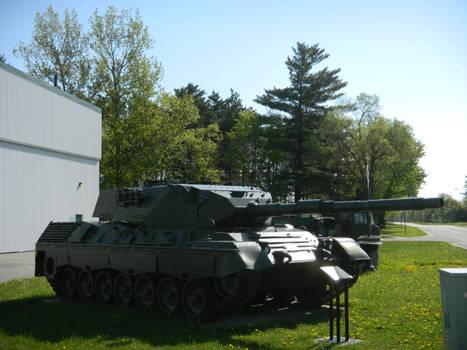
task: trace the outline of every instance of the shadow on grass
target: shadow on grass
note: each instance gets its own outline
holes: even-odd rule
[[[239,340],[239,336],[249,335],[255,330],[265,331],[273,328],[294,329],[301,324],[315,325],[328,319],[327,311],[322,309],[311,311],[294,307],[278,310],[265,306],[236,311],[210,322],[197,322],[184,319],[180,316],[168,317],[150,313],[143,313],[133,308],[119,308],[65,303],[57,299],[35,297],[0,303],[0,331],[10,336],[26,336],[38,341],[55,343],[71,338],[80,338],[85,342],[89,340],[110,347],[120,347],[131,344],[134,338],[151,346],[174,346],[180,344],[201,346],[204,342],[212,342],[226,346],[233,343],[251,349],[258,349],[265,346],[253,340]],[[267,346],[272,349],[284,349],[281,344]],[[328,346],[319,345],[320,349]],[[310,334],[310,344],[312,339]]]

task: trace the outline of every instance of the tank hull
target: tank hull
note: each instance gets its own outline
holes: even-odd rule
[[[318,306],[329,298],[323,286],[326,281],[320,267],[328,265],[341,266],[353,272],[355,267],[369,259],[355,241],[347,239],[329,239],[321,244],[332,252],[330,256],[323,256],[319,247],[321,243],[309,232],[290,228],[280,229],[261,228],[240,231],[233,229],[210,233],[210,239],[198,239],[207,233],[192,230],[170,231],[165,230],[139,229],[126,224],[110,223],[50,223],[36,245],[36,276],[45,276],[62,299],[90,303],[126,305],[131,304],[168,314],[183,310],[186,314],[202,318],[211,318],[235,307],[252,303],[265,302],[273,296],[278,301],[280,296],[286,295],[285,303],[292,301],[294,297],[318,290],[320,295],[313,294],[314,306]],[[207,300],[199,307],[190,306],[199,294]],[[150,295],[145,302],[138,299],[138,295]],[[171,303],[170,293],[176,294],[176,302]],[[358,276],[354,274],[354,283]]]

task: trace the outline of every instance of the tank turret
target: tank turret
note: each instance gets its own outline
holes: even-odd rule
[[[156,227],[196,227],[201,220],[213,220],[216,227],[254,226],[265,223],[268,218],[273,216],[290,215],[308,213],[329,213],[359,211],[424,209],[425,208],[440,208],[443,204],[443,198],[407,198],[358,201],[339,201],[319,199],[299,201],[295,203],[272,203],[271,194],[255,187],[198,185],[163,185],[159,186],[102,191],[99,197],[93,215],[104,221],[109,220],[122,221]]]
[[[197,227],[201,221],[213,220],[218,227],[235,226],[249,226],[254,224],[246,211],[247,206],[250,202],[261,203],[268,203],[272,201],[270,193],[264,191],[256,187],[233,186],[196,185],[170,184],[149,187],[135,188],[128,188],[117,190],[107,190],[100,193],[93,215],[103,221],[113,220],[139,224],[149,227],[174,227],[178,228]]]

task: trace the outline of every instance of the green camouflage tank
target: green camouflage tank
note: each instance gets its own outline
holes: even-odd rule
[[[93,214],[100,222],[50,222],[36,244],[36,276],[45,276],[60,298],[64,300],[86,303],[111,304],[122,306],[133,304],[144,310],[156,310],[164,315],[181,311],[191,317],[209,318],[243,305],[255,303],[274,302],[278,305],[287,305],[294,300],[306,306],[317,307],[329,299],[328,277],[322,267],[342,268],[353,277],[337,283],[337,288],[348,288],[356,281],[360,264],[370,261],[368,256],[352,238],[318,237],[306,230],[287,224],[271,225],[272,216],[316,212],[336,211],[349,208],[348,202],[321,200],[300,201],[296,203],[273,203],[269,193],[255,187],[168,184],[148,187],[101,191]],[[360,206],[369,205],[362,201]]]

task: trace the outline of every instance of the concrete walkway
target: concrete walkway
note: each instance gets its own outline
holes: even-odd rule
[[[27,251],[29,252],[10,253],[6,253],[0,254],[0,283],[15,279],[34,277],[35,257],[35,251]]]
[[[462,248],[467,249],[467,226],[441,225],[424,225],[409,223],[407,225],[419,228],[427,234],[427,236],[409,237],[402,237],[384,238],[383,241],[443,241]]]

